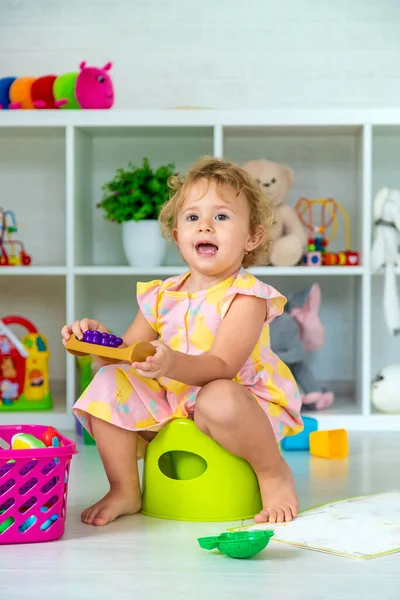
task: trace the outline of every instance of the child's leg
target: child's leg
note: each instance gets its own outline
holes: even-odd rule
[[[252,466],[258,477],[264,508],[255,518],[256,522],[278,522],[289,521],[298,515],[298,502],[291,470],[281,456],[270,421],[253,396],[240,384],[227,380],[219,380],[204,386],[198,395],[196,402],[195,421],[201,431],[209,435],[230,452],[247,460]]]
[[[138,433],[126,430],[98,418],[91,416],[91,424],[93,433],[110,485],[110,490],[103,499],[82,512],[82,521],[89,524],[100,525],[105,525],[121,515],[135,513],[141,511],[141,495],[137,462],[137,452]]]

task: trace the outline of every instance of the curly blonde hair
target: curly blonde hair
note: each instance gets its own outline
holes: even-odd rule
[[[275,222],[275,213],[273,204],[266,196],[261,185],[255,180],[243,169],[234,163],[213,157],[205,156],[194,163],[182,181],[178,175],[170,178],[168,184],[171,191],[170,199],[164,204],[159,215],[159,222],[163,235],[166,239],[171,240],[173,230],[176,226],[178,215],[188,192],[192,185],[201,180],[215,181],[217,186],[229,185],[237,191],[237,195],[243,193],[247,200],[250,211],[250,232],[255,233],[262,225],[264,234],[260,244],[253,250],[244,256],[242,263],[243,267],[268,264],[272,240],[271,235],[272,229]]]

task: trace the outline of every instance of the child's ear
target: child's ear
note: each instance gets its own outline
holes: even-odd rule
[[[253,231],[250,235],[245,249],[248,252],[253,250],[258,247],[260,243],[261,243],[264,236],[264,226],[260,225],[258,225]]]
[[[177,228],[174,228],[172,231],[172,236],[175,243],[179,248],[178,237],[178,233]]]

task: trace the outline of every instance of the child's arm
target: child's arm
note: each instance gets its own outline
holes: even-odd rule
[[[157,340],[158,334],[151,326],[147,321],[144,316],[141,310],[139,309],[135,319],[123,336],[124,343],[128,346],[141,341],[147,341],[149,342]]]
[[[163,375],[189,385],[203,386],[212,381],[219,379],[232,379],[239,371],[250,355],[258,341],[266,318],[266,300],[253,296],[237,295],[233,301],[228,312],[220,325],[212,347],[208,353],[199,356],[182,353],[161,345],[155,356],[149,357],[145,363],[134,363],[133,365],[139,373],[147,377],[159,377]]]

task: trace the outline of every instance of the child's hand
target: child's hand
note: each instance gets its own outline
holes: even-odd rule
[[[62,341],[64,345],[70,338],[73,332],[78,340],[82,340],[84,331],[89,330],[97,330],[101,332],[107,332],[106,326],[97,321],[92,319],[84,318],[84,319],[75,321],[72,325],[66,325],[61,329]]]
[[[152,356],[148,357],[145,362],[133,362],[132,366],[141,377],[150,378],[154,379],[165,376],[171,367],[173,356],[173,351],[166,345],[158,341],[153,341],[152,344],[156,349],[156,353]]]

